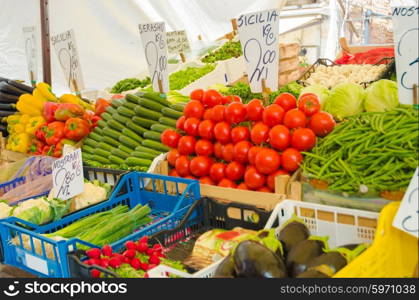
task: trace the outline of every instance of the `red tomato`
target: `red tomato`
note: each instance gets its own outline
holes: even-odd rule
[[[212,162],[208,157],[204,156],[197,156],[192,159],[190,163],[190,171],[194,176],[199,177],[208,176],[209,172]]]
[[[198,135],[204,139],[212,140],[214,136],[213,132],[214,126],[214,122],[210,120],[203,120],[205,121],[201,121],[198,127]]]
[[[177,148],[180,155],[190,155],[194,153],[195,146],[196,142],[196,140],[194,137],[190,136],[184,136],[179,139],[178,146]]]
[[[316,94],[310,93],[301,94],[298,100],[298,109],[299,109],[304,112],[307,117],[311,116],[320,111],[320,102]]]
[[[203,176],[205,177],[201,177],[199,180],[201,185],[202,184],[212,185],[216,184],[211,180],[211,178],[207,176]]]
[[[267,141],[269,136],[269,127],[265,124],[261,122],[259,122],[253,126],[250,133],[251,139],[251,141],[255,144],[259,145]]]
[[[204,90],[202,89],[195,89],[197,90],[193,90],[190,94],[190,98],[193,100],[202,101],[204,93]]]
[[[195,117],[193,118],[201,119],[204,113],[204,106],[200,101],[196,100],[190,100],[186,105],[184,109],[184,115],[186,118],[190,118]]]
[[[236,126],[238,127],[234,127],[231,131],[231,139],[233,143],[236,143],[241,141],[248,140],[250,136],[250,133],[248,128],[243,126]]]
[[[231,102],[227,107],[225,111],[225,117],[226,121],[232,124],[237,124],[242,122],[245,121],[247,112],[246,107],[244,104],[237,102]]]
[[[221,143],[217,142],[214,145],[214,154],[216,158],[221,159],[223,158],[222,152],[223,150],[223,145]]]
[[[203,103],[205,107],[209,107],[210,108],[222,103],[222,97],[223,97],[218,91],[211,89],[206,91],[205,91],[203,95],[202,102]]]
[[[262,192],[271,193],[273,192],[270,188],[266,186],[263,186],[259,188],[255,191]]]
[[[174,130],[170,129],[166,129],[161,135],[161,142],[165,145],[171,148],[176,148],[178,144],[178,142],[181,137],[181,135]]]
[[[289,129],[286,126],[282,125],[276,125],[270,130],[269,135],[269,142],[271,146],[275,149],[279,150],[283,150],[289,147],[291,137]]]
[[[334,128],[336,124],[335,120],[334,120],[332,115],[326,112],[319,112],[314,114],[311,118],[309,122],[309,128],[313,130],[314,133],[318,136],[323,137],[330,133]]]
[[[236,188],[237,186],[234,182],[229,179],[225,178],[223,178],[218,184],[218,186],[222,187],[231,188]]]
[[[197,155],[206,156],[211,156],[213,153],[213,145],[210,141],[203,139],[199,140],[198,140],[195,145],[195,151]]]
[[[248,162],[252,165],[256,164],[255,163],[255,158],[257,153],[263,149],[262,147],[254,146],[250,148],[248,152]]]
[[[277,152],[273,150],[268,148],[265,148],[256,154],[255,161],[255,166],[258,171],[264,174],[270,174],[277,170],[280,166],[281,160],[280,156]]]
[[[230,140],[231,127],[229,126],[231,125],[226,122],[218,122],[214,127],[214,135],[217,140],[218,141],[223,144],[227,144]]]
[[[197,178],[193,176],[189,175],[182,177],[186,179],[197,180]]]
[[[185,116],[181,116],[176,122],[176,127],[177,129],[184,130],[184,123],[186,119],[186,117]]]
[[[228,144],[223,146],[222,153],[222,157],[224,161],[229,162],[233,161],[234,157],[234,145],[231,143]]]
[[[263,174],[259,173],[255,167],[251,166],[246,169],[244,177],[245,183],[247,187],[252,189],[256,189],[263,186],[265,184],[266,178]]]
[[[288,171],[293,172],[298,169],[303,159],[301,153],[297,150],[293,148],[288,148],[282,153],[281,158],[281,164],[284,169]]]
[[[236,181],[242,179],[243,176],[245,171],[245,167],[241,164],[235,161],[233,161],[228,164],[225,170],[226,177],[231,180],[234,181]]]
[[[306,126],[307,122],[307,118],[305,114],[301,111],[297,109],[293,109],[288,111],[287,111],[284,117],[283,121],[285,126],[286,126],[290,129],[297,128],[303,128]]]
[[[225,178],[225,168],[226,168],[225,164],[221,163],[214,163],[211,167],[209,173],[209,175],[214,182],[218,182],[224,178]]]
[[[177,169],[173,169],[169,172],[169,176],[175,177],[179,177],[179,175],[177,171],[175,170]]]
[[[241,183],[237,186],[237,189],[244,190],[249,190],[249,189],[245,183],[243,182]]]
[[[316,142],[316,137],[314,133],[311,129],[307,128],[299,128],[294,131],[291,138],[291,146],[296,149],[301,151],[305,151],[309,150],[314,147],[314,146]]]
[[[185,121],[184,126],[184,130],[186,133],[187,134],[191,136],[198,136],[198,127],[200,123],[200,120],[196,118],[187,118]]]
[[[297,107],[297,100],[294,95],[293,95],[290,93],[281,93],[280,95],[275,98],[274,103],[279,105],[283,108],[285,112],[289,110],[293,109]]]
[[[238,96],[234,95],[227,95],[229,96],[224,96],[222,100],[222,104],[228,104],[234,102],[238,102],[242,103],[242,99]]]
[[[172,149],[168,152],[167,157],[167,158],[169,165],[170,165],[174,167],[176,162],[176,160],[180,155],[177,149]]]
[[[212,108],[207,108],[209,109],[206,109],[203,115],[203,119],[206,120],[212,120],[213,116],[213,112]]]
[[[268,187],[272,190],[275,190],[275,177],[279,176],[280,175],[288,175],[290,174],[286,171],[281,169],[275,172],[270,174],[267,178],[267,182],[266,183]]]
[[[270,127],[272,127],[279,124],[283,124],[282,123],[285,112],[284,110],[280,105],[276,104],[272,104],[268,106],[267,106],[263,112],[262,117],[263,122]]]
[[[177,158],[175,165],[176,170],[179,175],[183,177],[186,176],[190,175],[190,162],[187,156],[183,155]]]
[[[240,141],[234,145],[233,153],[234,157],[234,160],[243,164],[246,164],[248,161],[248,153],[252,145],[249,141]]]
[[[262,120],[262,116],[264,109],[263,103],[261,100],[257,99],[252,99],[247,105],[247,119],[251,121],[258,121]]]
[[[212,110],[211,120],[215,122],[215,123],[224,121],[225,110],[225,106],[223,105],[217,105],[213,107]]]

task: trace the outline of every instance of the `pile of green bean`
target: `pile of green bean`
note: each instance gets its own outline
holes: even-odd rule
[[[400,106],[399,108],[386,112],[372,112],[362,113],[349,118],[335,127],[334,131],[324,138],[318,141],[317,145],[309,152],[305,153],[305,158],[302,165],[303,173],[309,178],[327,181],[329,191],[337,191],[352,194],[368,194],[375,195],[383,191],[397,191],[406,189],[418,164],[419,121],[418,116],[418,110],[407,106]]]

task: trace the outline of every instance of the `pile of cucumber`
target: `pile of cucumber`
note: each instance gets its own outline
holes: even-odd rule
[[[183,115],[183,110],[186,103],[171,104],[157,93],[146,93],[141,92],[134,94],[129,94],[123,99],[114,100],[102,115],[97,127],[89,135],[83,142],[82,150],[84,163],[89,166],[103,168],[130,170],[147,171],[155,157],[170,150],[167,146],[163,145],[160,141],[160,137],[162,132],[167,129],[175,129],[177,119]]]

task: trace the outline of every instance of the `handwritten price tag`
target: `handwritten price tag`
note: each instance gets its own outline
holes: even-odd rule
[[[54,197],[59,199],[66,200],[71,198],[83,192],[84,190],[84,182],[83,169],[81,149],[78,149],[68,154],[57,160],[53,164],[53,183]]]
[[[52,35],[51,40],[63,71],[69,87],[73,92],[78,92],[82,91],[85,87],[82,73],[80,63],[78,51],[75,38],[74,30],[72,29],[53,36]]]
[[[36,83],[37,79],[37,51],[38,51],[35,34],[36,36],[36,28],[33,26],[29,27],[23,27],[24,44],[28,69],[29,76],[31,83]]]
[[[418,186],[419,180],[419,168],[417,168],[403,198],[398,211],[393,221],[393,226],[414,236],[419,237],[419,204],[418,200],[419,194],[419,190]]]
[[[258,93],[262,92],[262,80],[265,79],[266,83],[266,87],[275,92],[278,88],[279,41],[278,43],[279,21],[279,14],[276,9],[268,10],[241,15],[237,21],[239,36],[246,64],[250,86],[252,91]]]
[[[165,26],[165,22],[159,22],[155,23],[140,24],[139,26],[140,34],[150,75],[152,82],[154,91],[167,93],[169,89],[167,59],[167,47]],[[161,91],[159,85],[159,79],[161,83]]]
[[[177,31],[167,32],[167,42],[168,52],[171,54],[176,54],[190,52],[191,50],[185,29],[180,31]]]
[[[397,77],[398,85],[399,101],[404,104],[413,104],[413,86],[414,84],[418,85],[419,69],[419,57],[418,53],[419,33],[419,7],[415,6],[409,7],[396,7],[392,8],[392,13],[395,48]]]

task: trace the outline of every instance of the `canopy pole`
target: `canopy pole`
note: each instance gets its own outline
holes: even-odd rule
[[[43,81],[51,85],[52,80],[51,79],[51,66],[50,43],[49,20],[49,15],[48,10],[49,0],[40,0],[41,27],[42,52],[43,77]]]

